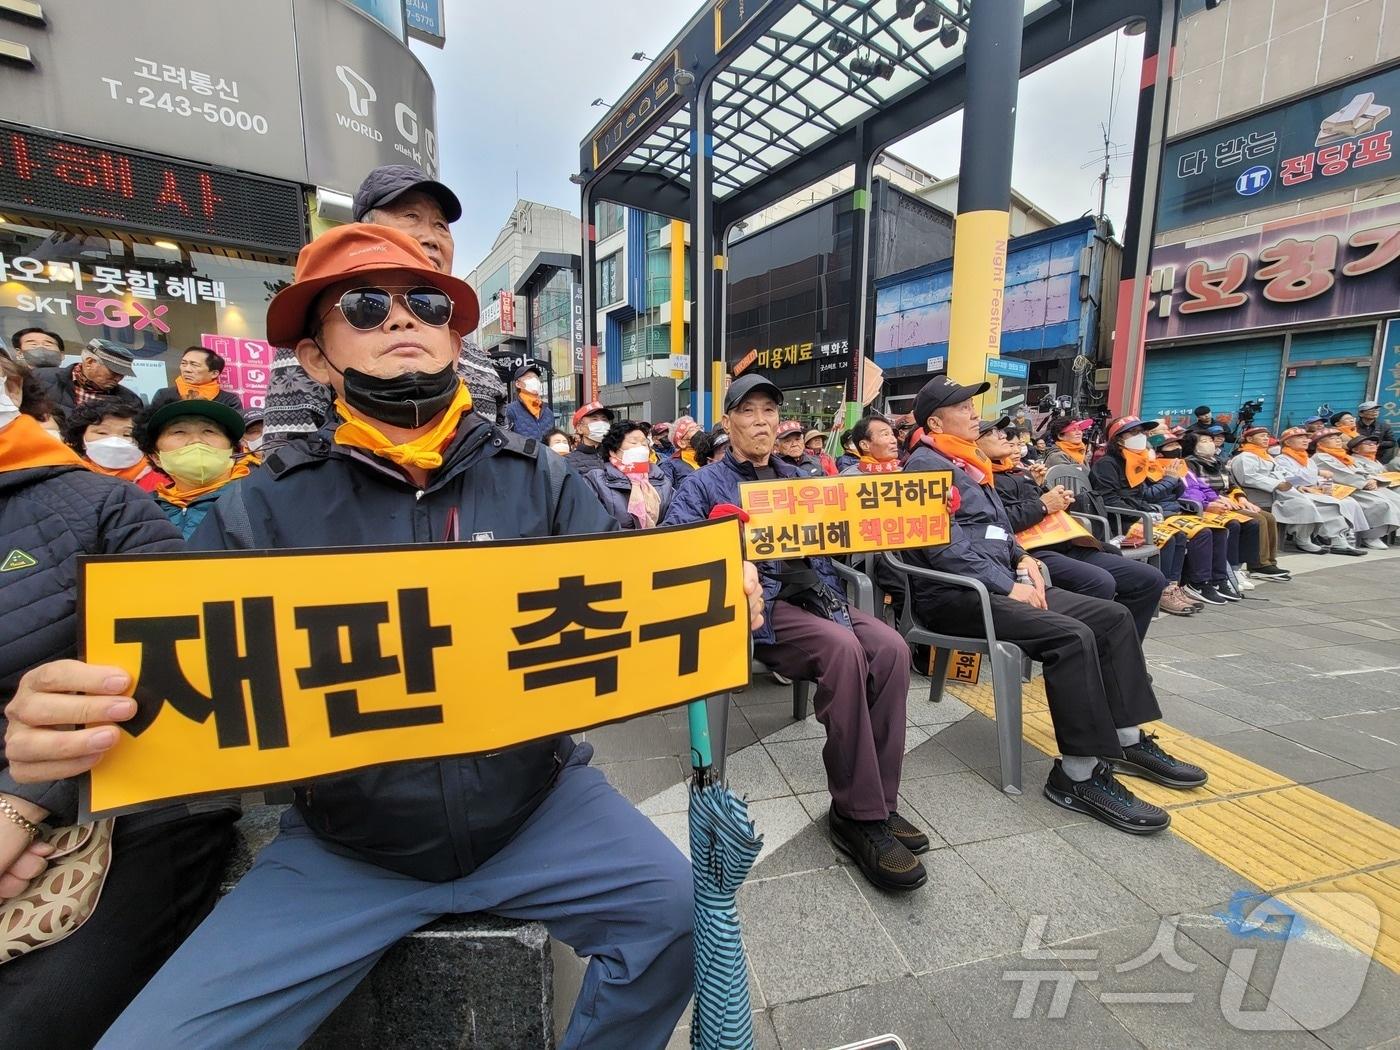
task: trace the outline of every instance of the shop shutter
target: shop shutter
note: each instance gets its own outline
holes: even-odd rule
[[[1291,343],[1288,369],[1291,374],[1285,380],[1281,426],[1298,425],[1324,407],[1333,411],[1355,411],[1356,405],[1365,400],[1375,333],[1373,326],[1294,335]],[[1352,363],[1340,363],[1339,359],[1353,359]],[[1354,364],[1354,359],[1363,359],[1365,364]]]
[[[1175,423],[1190,423],[1195,406],[1208,405],[1218,414],[1228,412],[1233,416],[1244,401],[1258,397],[1264,402],[1264,409],[1256,418],[1260,423],[1272,424],[1276,415],[1278,383],[1282,359],[1282,338],[1276,338],[1147,351],[1141,410],[1143,418],[1171,417]]]

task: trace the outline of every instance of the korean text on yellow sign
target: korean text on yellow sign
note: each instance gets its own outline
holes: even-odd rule
[[[749,677],[749,627],[736,522],[730,521],[601,536],[448,546],[84,559],[80,571],[85,660],[124,668],[134,676],[139,712],[83,787],[84,817],[122,812],[156,801],[291,783],[387,762],[487,752],[625,718],[744,686]]]
[[[1017,541],[1022,548],[1029,551],[1068,542],[1081,546],[1098,546],[1090,532],[1065,511],[1058,511],[1047,515],[1037,524],[1016,534]]]
[[[744,527],[746,553],[754,560],[784,559],[943,545],[950,540],[950,520],[947,503],[953,475],[948,471],[749,481],[740,485],[741,506],[750,516]]]

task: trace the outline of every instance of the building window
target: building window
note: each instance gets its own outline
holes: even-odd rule
[[[618,268],[620,253],[615,253],[597,263],[596,281],[598,290],[598,302],[600,307],[606,307],[619,301],[621,297],[620,292],[620,283],[618,279]]]
[[[597,219],[597,238],[602,240],[618,232],[623,229],[625,214],[625,209],[621,206],[611,202],[603,202],[598,205],[596,213]]]

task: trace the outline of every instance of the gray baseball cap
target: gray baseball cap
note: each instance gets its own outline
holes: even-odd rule
[[[129,377],[134,375],[133,354],[124,347],[109,341],[95,338],[86,343],[85,351],[93,356],[102,364],[114,373]]]
[[[365,178],[353,197],[353,221],[362,222],[366,214],[376,208],[392,202],[411,190],[419,190],[434,198],[439,204],[448,223],[453,223],[461,217],[462,209],[459,199],[446,185],[430,178],[420,169],[411,165],[389,165],[373,169]]]

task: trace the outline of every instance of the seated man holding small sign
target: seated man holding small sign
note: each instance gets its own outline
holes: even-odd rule
[[[528,698],[549,703],[548,685],[580,681],[578,666],[526,671],[524,685],[491,669],[554,662],[551,652],[631,648],[631,630],[603,636],[564,629],[561,643],[533,647],[573,623],[617,630],[626,612],[592,609],[621,585],[590,584],[580,575],[557,580],[570,603],[494,641],[453,638],[451,609],[428,604],[429,590],[399,591],[396,631],[385,627],[390,603],[346,602],[355,580],[322,579],[307,594],[294,632],[252,617],[248,602],[272,606],[273,598],[243,598],[245,644],[289,662],[290,635],[304,637],[311,666],[267,674],[268,660],[228,653],[237,674],[209,680],[211,695],[232,685],[238,700],[210,709],[211,697],[163,692],[187,720],[240,730],[238,761],[303,748],[311,730],[368,749],[358,770],[300,785],[277,838],[102,1039],[104,1048],[300,1046],[394,942],[445,913],[482,912],[545,922],[554,936],[591,959],[562,1047],[662,1046],[691,997],[693,897],[691,865],[660,831],[588,764],[593,748],[560,734],[463,757],[372,764],[397,737],[356,735],[442,724],[445,710],[500,682],[494,717],[456,726],[457,738],[433,741],[437,755],[469,750],[465,736],[506,729]],[[270,341],[294,348],[309,376],[335,389],[338,419],[305,444],[285,447],[220,499],[190,542],[203,551],[279,551],[281,565],[325,547],[381,547],[341,558],[390,558],[411,545],[607,533],[618,527],[578,477],[543,445],[500,430],[472,411],[470,393],[454,371],[460,336],[477,326],[477,299],[468,285],[435,269],[416,241],[398,230],[354,223],[329,231],[300,251],[294,282],[273,299],[266,322]],[[85,769],[111,744],[96,727],[67,732],[49,727],[104,720],[112,697],[130,694],[130,670],[68,662],[26,676],[10,706],[9,753],[17,779],[35,762],[57,774]],[[482,604],[505,591],[510,611],[545,611],[539,596],[482,581]],[[322,704],[276,705],[278,689],[367,683],[313,697]],[[437,693],[437,662],[470,661],[447,674],[438,704],[413,706],[412,694]],[[356,694],[378,676],[389,695],[363,710]],[[141,676],[182,676],[179,653]],[[758,608],[757,575],[745,581],[751,621]],[[157,647],[156,620],[130,620]],[[252,706],[258,746],[250,750],[246,702]],[[140,714],[173,729],[160,708]],[[459,545],[430,552],[449,563]],[[246,559],[250,574],[274,559]],[[102,764],[121,764],[121,744]]]
[[[1034,553],[1048,568],[1054,586],[1076,593],[1119,602],[1131,613],[1140,639],[1145,637],[1168,581],[1159,570],[1142,562],[1131,561],[1098,541],[1068,513],[1076,501],[1073,493],[1061,486],[1043,492],[1030,471],[1019,466],[1014,455],[1016,446],[1008,436],[1009,417],[980,423],[977,445],[992,462],[995,490],[1002,502],[1021,545]]]
[[[1139,725],[1161,717],[1132,618],[1125,606],[1044,584],[1039,562],[1023,549],[994,483],[994,464],[978,443],[980,426],[974,398],[990,389],[988,382],[966,387],[940,375],[929,381],[915,398],[915,416],[926,434],[906,465],[905,473],[951,470],[960,496],[950,545],[909,551],[912,560],[929,568],[979,579],[988,591],[997,638],[1014,643],[1044,666],[1046,696],[1062,757],[1056,759],[1043,792],[1051,802],[1134,834],[1158,833],[1171,823],[1167,811],[1137,798],[1117,780],[1116,773],[1144,777],[1173,788],[1190,789],[1206,783],[1205,771],[1169,756]],[[961,634],[980,619],[978,596],[972,591],[914,577],[913,594],[917,618],[943,633]]]
[[[884,623],[848,606],[837,577],[826,557],[759,561],[765,604],[765,623],[754,632],[754,655],[775,671],[791,679],[815,681],[814,712],[828,732],[823,756],[832,802],[829,819],[832,842],[853,858],[869,882],[889,890],[913,890],[928,878],[916,855],[929,849],[928,837],[897,812],[904,748],[910,656],[904,640]],[[732,439],[725,457],[694,472],[679,487],[663,524],[671,525],[705,520],[717,506],[741,504],[740,485],[802,477],[798,469],[775,454],[783,392],[764,376],[749,372],[732,383],[724,399],[724,425]]]

